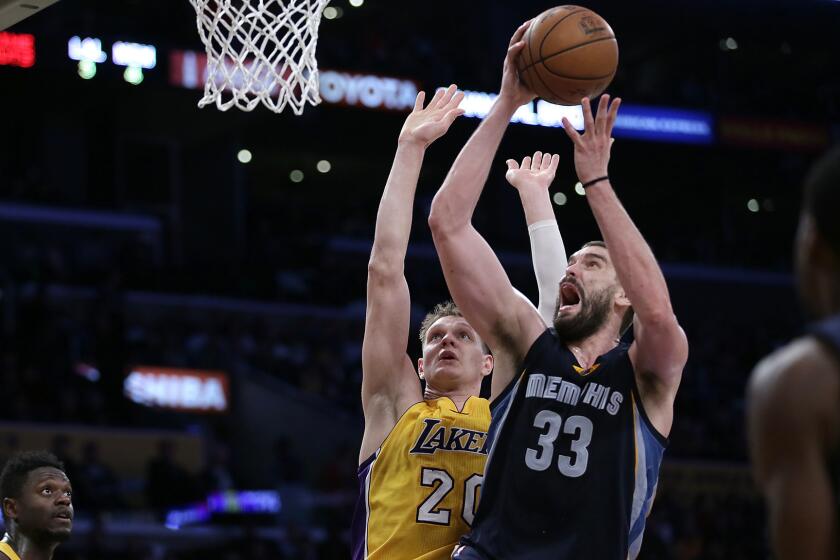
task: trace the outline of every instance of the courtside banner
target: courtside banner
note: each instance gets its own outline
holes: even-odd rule
[[[613,133],[614,137],[621,137],[652,141],[699,144],[711,144],[714,140],[713,116],[709,113],[698,111],[663,107],[622,104],[614,126]]]
[[[822,124],[779,119],[764,119],[744,117],[721,117],[718,122],[718,135],[721,144],[750,148],[802,151],[820,151],[826,148],[830,142],[830,134],[828,126]]]
[[[171,409],[184,412],[205,413],[223,413],[228,411],[230,400],[229,377],[225,372],[206,370],[183,369],[154,366],[134,366],[129,372],[124,382],[124,395],[133,402],[146,406]]]

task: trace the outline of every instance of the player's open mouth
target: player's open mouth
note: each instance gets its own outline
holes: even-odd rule
[[[439,356],[439,361],[452,361],[457,360],[457,355],[453,352],[448,350],[444,350]]]
[[[62,511],[55,514],[54,517],[60,519],[68,521],[72,521],[72,514],[68,511]]]
[[[575,285],[570,282],[563,282],[560,286],[560,302],[561,304],[559,308],[560,311],[571,309],[580,304],[581,298],[580,293]]]

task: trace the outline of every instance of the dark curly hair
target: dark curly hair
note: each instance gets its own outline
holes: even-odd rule
[[[19,498],[22,492],[24,484],[29,473],[37,468],[46,467],[53,467],[63,472],[65,468],[63,463],[53,454],[46,450],[21,452],[14,455],[6,462],[0,475],[0,502],[6,498]]]

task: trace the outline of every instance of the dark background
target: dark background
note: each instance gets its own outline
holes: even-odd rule
[[[74,537],[56,558],[194,558],[212,551],[225,558],[346,558],[361,422],[359,394],[366,266],[377,207],[405,113],[323,104],[298,116],[259,109],[247,113],[196,107],[202,92],[169,85],[169,52],[175,49],[201,51],[193,9],[186,0],[64,0],[9,30],[35,34],[38,60],[31,69],[0,66],[0,379],[4,396],[0,427],[0,454],[43,444],[70,461],[78,513]],[[749,476],[743,432],[744,384],[755,362],[801,330],[791,265],[802,178],[811,162],[838,136],[840,117],[840,1],[587,2],[611,24],[620,43],[619,71],[608,91],[630,104],[706,111],[719,123],[733,117],[809,125],[824,133],[824,141],[791,149],[786,139],[750,146],[731,145],[721,138],[703,146],[618,138],[609,170],[622,200],[663,265],[678,317],[688,333],[692,351],[676,406],[675,423],[641,558],[766,558],[764,513]],[[410,79],[428,92],[452,82],[473,91],[497,91],[507,39],[520,22],[552,6],[545,2],[388,2],[368,0],[358,9],[337,0],[343,16],[321,22],[317,53],[321,68]],[[560,129],[513,124],[502,144],[474,219],[521,290],[536,299],[524,220],[516,194],[503,180],[504,160],[543,150],[562,155],[553,189],[569,197],[555,212],[569,252],[599,235],[584,198],[575,194],[571,144]],[[425,222],[431,198],[478,120],[463,117],[428,151],[421,176],[406,272],[412,292],[414,324],[447,294]],[[225,371],[231,378],[231,411],[203,416],[140,406],[123,397],[123,378],[137,364]],[[167,510],[200,501],[211,491],[234,489],[277,489],[284,505],[278,515],[229,514],[173,532],[160,524]],[[110,60],[110,45],[118,40],[156,45],[159,64],[135,87]],[[82,80],[67,53],[67,40],[73,36],[100,38],[109,57],[92,80]],[[236,161],[241,148],[254,154],[248,165]],[[322,158],[331,162],[329,174],[314,169]],[[720,47],[728,36],[738,41],[735,51]],[[413,329],[408,352],[420,354]],[[304,172],[302,183],[289,180],[294,169]],[[758,213],[746,209],[750,198],[760,203]],[[96,382],[78,374],[94,369]]]

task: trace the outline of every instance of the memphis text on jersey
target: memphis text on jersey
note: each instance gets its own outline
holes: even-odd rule
[[[599,410],[604,410],[615,417],[619,410],[624,398],[620,392],[611,389],[610,387],[593,382],[589,382],[581,387],[558,376],[549,376],[539,373],[531,373],[528,378],[526,393],[526,398],[537,398],[555,400],[575,407],[581,402]]]

